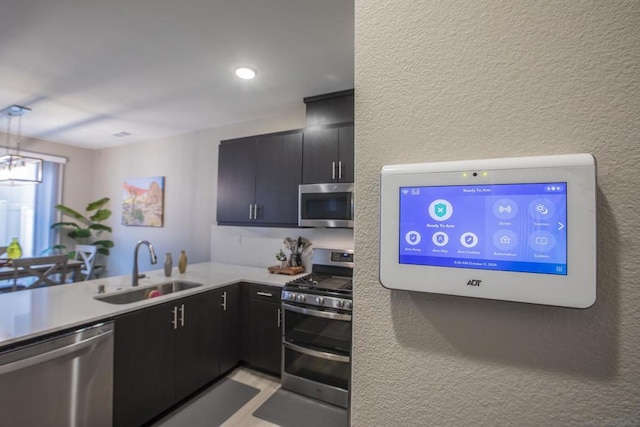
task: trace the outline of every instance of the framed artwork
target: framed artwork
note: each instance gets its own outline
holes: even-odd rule
[[[164,177],[146,177],[142,178],[130,178],[125,180],[123,185],[122,202],[122,224],[126,226],[162,227],[164,215]]]

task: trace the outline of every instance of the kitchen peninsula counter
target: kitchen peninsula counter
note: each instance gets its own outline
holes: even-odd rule
[[[145,272],[147,277],[140,279],[138,288],[152,287],[157,284],[177,280],[201,283],[202,286],[158,297],[125,304],[112,304],[94,299],[100,285],[104,285],[106,294],[134,289],[131,285],[131,275],[119,276],[35,289],[0,294],[0,351],[19,343],[61,331],[109,319],[115,316],[157,304],[207,291],[242,281],[280,287],[297,276],[282,275],[269,273],[266,267],[262,268],[205,262],[207,263],[190,264],[185,274],[179,274],[174,267],[172,277],[166,277],[161,269]]]

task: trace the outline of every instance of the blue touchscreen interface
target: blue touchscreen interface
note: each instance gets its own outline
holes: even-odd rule
[[[406,264],[563,275],[567,274],[567,182],[549,183],[400,187],[399,263]]]

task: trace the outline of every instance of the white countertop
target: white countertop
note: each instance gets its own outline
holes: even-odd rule
[[[0,348],[22,341],[105,319],[142,308],[242,281],[281,287],[287,282],[298,276],[271,274],[266,268],[261,268],[212,263],[189,264],[186,272],[180,275],[175,267],[171,277],[165,277],[162,269],[144,272],[148,277],[139,280],[139,289],[172,280],[181,280],[202,283],[203,286],[172,294],[127,304],[113,304],[95,300],[99,285],[105,285],[106,294],[131,289],[131,275],[113,277],[50,287],[0,294]]]

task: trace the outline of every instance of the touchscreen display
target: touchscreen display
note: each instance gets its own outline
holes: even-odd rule
[[[563,275],[567,275],[567,182],[544,183],[400,187],[399,263],[406,264]]]

